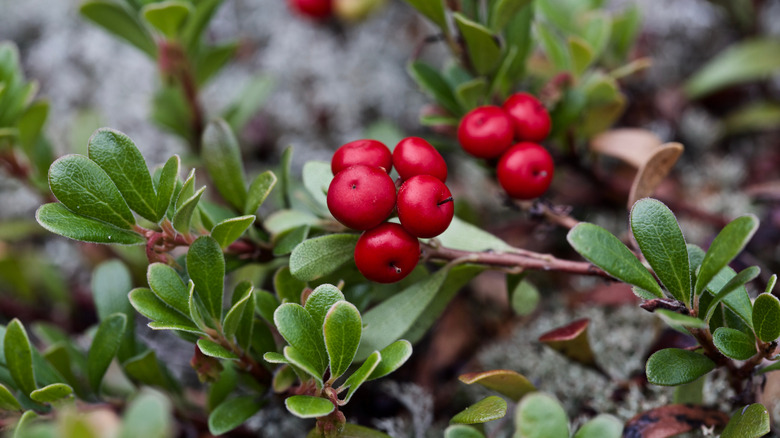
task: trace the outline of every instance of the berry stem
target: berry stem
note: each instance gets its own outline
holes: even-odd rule
[[[453,202],[453,197],[451,196],[443,200],[438,202],[437,205],[438,206],[440,206],[449,202]]]

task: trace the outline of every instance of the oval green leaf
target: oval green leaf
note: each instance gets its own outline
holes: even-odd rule
[[[738,218],[732,221],[723,228],[713,241],[706,253],[700,267],[694,290],[698,296],[715,276],[725,267],[742,251],[757,229],[759,224],[757,217],[753,215],[746,215]]]
[[[157,198],[155,208],[155,218],[154,222],[158,222],[165,216],[172,201],[179,173],[180,164],[180,160],[178,156],[174,155],[166,162],[161,171],[157,188]]]
[[[247,229],[253,224],[256,218],[254,215],[247,215],[224,220],[216,225],[211,231],[211,235],[219,244],[224,250],[231,244],[242,236]]]
[[[759,339],[765,342],[770,342],[776,340],[780,335],[780,301],[773,295],[764,293],[758,296],[753,304],[752,320],[754,329],[756,334]]]
[[[4,384],[0,384],[0,410],[7,411],[17,411],[21,410],[21,406],[17,400],[8,388]]]
[[[179,275],[171,266],[161,263],[152,263],[147,270],[147,280],[151,289],[157,297],[174,309],[178,311],[183,315],[189,315],[188,289]]]
[[[92,21],[111,33],[121,38],[140,49],[153,59],[157,56],[157,48],[154,40],[152,36],[135,16],[123,6],[115,2],[106,0],[95,0],[86,2],[81,5],[80,11],[83,16]]]
[[[690,306],[691,298],[691,277],[687,246],[681,230],[674,215],[668,207],[655,199],[646,198],[636,202],[631,211],[630,218],[631,228],[635,238],[643,254],[661,282],[674,298]]]
[[[242,396],[225,401],[214,409],[209,416],[208,425],[210,433],[214,435],[221,435],[236,428],[258,412],[265,403],[257,400],[254,396]]]
[[[223,324],[223,334],[230,340],[238,331],[242,323],[247,305],[252,306],[253,286],[248,282],[241,282],[236,287],[234,291],[234,300],[235,302],[226,315]],[[247,323],[251,326],[251,318]]]
[[[297,395],[286,398],[285,401],[285,405],[288,411],[299,418],[315,418],[325,416],[332,412],[335,408],[334,404],[326,398],[303,395]]]
[[[343,403],[348,403],[354,394],[364,382],[368,380],[369,377],[374,371],[382,360],[381,355],[378,351],[375,351],[369,355],[360,367],[346,380],[342,386],[342,388],[348,388],[347,393],[343,400]]]
[[[323,373],[319,371],[316,365],[311,360],[311,355],[300,351],[290,345],[284,347],[283,352],[285,358],[289,364],[294,366],[296,370],[302,371],[309,375],[315,382],[318,389],[320,389],[324,386],[323,381]],[[303,374],[301,374],[301,380],[309,380],[304,378]]]
[[[111,225],[105,222],[78,215],[59,203],[50,203],[40,206],[36,212],[36,219],[41,226],[51,232],[72,239],[86,242],[106,244],[133,245],[146,244],[146,239],[141,234]]]
[[[465,41],[471,63],[479,75],[486,75],[495,69],[501,57],[501,48],[496,38],[489,29],[478,23],[471,20],[457,11],[454,15],[456,25]]]
[[[381,360],[366,380],[374,380],[385,376],[393,372],[399,368],[411,357],[412,351],[412,346],[410,342],[402,339],[395,342],[382,349],[380,352]]]
[[[333,178],[333,174],[331,168],[330,163],[319,161],[308,161],[303,165],[302,175],[303,183],[306,190],[315,202],[323,209],[327,210],[327,191]]]
[[[350,366],[354,357],[361,339],[362,323],[360,312],[354,305],[346,301],[339,301],[330,308],[325,317],[323,327],[324,340],[329,360],[331,379],[335,379],[341,376]]]
[[[506,401],[500,397],[496,396],[490,396],[468,407],[454,416],[450,421],[452,424],[479,424],[484,423],[502,418],[506,415],[507,407]]]
[[[516,428],[514,438],[569,438],[569,429],[568,418],[563,408],[557,400],[550,396],[542,393],[531,393],[523,398],[516,408],[514,420]]]
[[[22,324],[18,319],[14,318],[6,327],[3,344],[6,365],[15,383],[24,394],[29,394],[34,391],[37,387],[33,366],[32,348],[26,330]]]
[[[154,222],[157,218],[156,208],[157,198],[146,162],[134,143],[126,134],[107,128],[101,128],[94,132],[88,141],[88,152],[89,158],[100,166],[108,175],[121,193],[129,207],[143,217]]]
[[[742,270],[738,274],[734,275],[730,272],[730,268],[725,269],[715,277],[717,278],[731,274],[732,276],[730,280],[722,286],[708,305],[705,320],[708,324],[719,303],[724,300],[732,307],[736,306],[744,308],[740,315],[746,315],[750,309],[749,297],[747,302],[738,299],[747,297],[744,285],[748,282],[756,278],[760,274],[760,269],[756,266],[752,266]],[[734,291],[740,291],[741,295],[730,296]],[[719,284],[723,283],[719,281],[711,281],[710,286],[714,283]],[[739,306],[740,302],[746,305]],[[750,322],[752,323],[752,317]]]
[[[358,239],[358,235],[350,234],[332,234],[307,240],[298,245],[291,253],[289,265],[292,275],[302,281],[312,281],[333,272],[346,263],[353,260],[354,249]]]
[[[328,364],[328,358],[324,343],[322,326],[317,326],[311,315],[300,304],[286,303],[279,306],[274,313],[274,323],[282,337],[293,347],[305,356],[306,360],[314,366],[317,374],[321,377]]]
[[[202,338],[197,341],[198,347],[203,354],[207,356],[216,358],[221,359],[238,359],[239,357],[234,353],[222,346],[208,339]]]
[[[142,9],[142,13],[146,21],[169,38],[175,38],[191,11],[192,7],[189,3],[175,0],[168,0],[157,3],[148,4]]]
[[[650,292],[657,297],[664,298],[662,290],[651,274],[636,257],[619,239],[603,228],[591,223],[580,223],[569,231],[567,239],[571,246],[583,257],[615,278]]]
[[[454,249],[479,252],[482,251],[512,251],[514,248],[499,238],[492,234],[485,231],[481,228],[470,224],[456,217],[454,217],[448,228],[436,238],[442,246]]]
[[[726,356],[733,359],[740,360],[745,360],[749,359],[756,354],[757,350],[756,345],[756,341],[754,337],[736,329],[724,327],[719,327],[713,334],[713,341],[718,350]]]
[[[129,293],[129,299],[134,308],[140,313],[156,324],[153,328],[160,329],[168,326],[172,329],[181,330],[194,333],[202,333],[199,329],[188,317],[173,309],[158,298],[150,289],[144,288],[136,288]]]
[[[764,436],[770,432],[770,418],[767,410],[762,404],[756,403],[738,410],[731,418],[726,427],[721,434],[721,438],[756,438]]]
[[[29,397],[34,401],[41,403],[50,403],[58,401],[69,396],[73,393],[73,389],[69,385],[62,383],[54,383],[31,392]]]
[[[453,89],[443,76],[435,69],[429,65],[421,61],[414,61],[409,64],[407,68],[410,75],[422,90],[453,115],[459,116],[466,112],[459,105],[454,95]],[[418,0],[426,2],[441,2],[441,0]]]
[[[586,423],[578,430],[574,436],[574,438],[619,438],[622,436],[623,428],[623,422],[611,415],[605,414],[601,414]]]
[[[217,242],[209,236],[201,236],[191,244],[186,259],[187,271],[195,285],[196,291],[212,318],[216,320],[221,320],[225,269],[225,262],[221,248]]]
[[[79,155],[65,155],[54,162],[49,169],[49,181],[52,192],[61,203],[70,210],[80,215],[108,223],[120,228],[130,230],[135,223],[135,219],[122,195],[107,173],[93,161],[86,157]]]
[[[202,156],[207,170],[220,195],[238,211],[243,211],[247,202],[246,179],[242,163],[240,149],[236,137],[228,124],[223,119],[217,119],[208,124],[203,134],[203,147]]]
[[[257,176],[251,183],[248,190],[246,203],[242,212],[246,215],[254,215],[274,188],[277,182],[277,177],[272,171],[265,171]]]
[[[101,381],[110,364],[117,352],[122,341],[127,321],[126,315],[119,313],[115,313],[101,322],[96,332],[89,350],[87,365],[87,373],[90,385],[95,392],[99,391]]]
[[[466,425],[455,424],[450,426],[445,429],[444,434],[444,438],[484,438],[486,436],[473,427]]]
[[[178,206],[176,211],[174,214],[172,222],[174,229],[185,235],[189,235],[194,212],[195,212],[201,197],[206,188],[206,186],[202,187]]]
[[[664,386],[674,386],[691,382],[715,369],[715,363],[704,355],[691,351],[674,348],[669,348],[655,352],[648,360],[646,366],[646,372],[648,380],[652,384]]]
[[[173,431],[172,404],[163,394],[153,390],[145,389],[132,399],[124,414],[119,438],[135,438],[139,437],[152,438],[163,438],[171,436]]]
[[[445,9],[443,0],[405,0],[409,4],[439,27],[445,34],[448,33],[448,27],[446,19]]]
[[[304,307],[312,317],[316,327],[322,327],[325,320],[326,315],[333,305],[339,301],[343,301],[345,298],[342,292],[335,286],[328,284],[323,284],[314,289],[306,300]]]

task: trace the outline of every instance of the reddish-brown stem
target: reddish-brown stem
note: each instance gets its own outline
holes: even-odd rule
[[[159,44],[159,51],[160,55],[158,60],[159,68],[162,74],[170,78],[181,87],[182,92],[191,114],[190,129],[190,142],[195,152],[199,152],[201,145],[201,138],[204,127],[204,112],[199,99],[199,92],[193,69],[192,64],[183,47],[176,42],[168,41],[161,41]]]
[[[457,261],[461,263],[470,263],[483,265],[498,269],[555,271],[581,275],[596,276],[611,278],[608,274],[599,268],[587,262],[581,262],[556,258],[555,256],[526,251],[522,253],[506,252],[473,252],[432,245],[428,243],[421,244],[423,256],[431,260],[450,261]]]

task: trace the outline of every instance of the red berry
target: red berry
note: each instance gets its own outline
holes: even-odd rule
[[[545,148],[535,143],[527,142],[521,142],[511,147],[500,159],[497,168],[497,175],[499,183],[510,196],[517,199],[533,199],[542,195],[548,188],[552,180],[554,171],[554,164],[552,158]]]
[[[315,19],[323,19],[331,16],[333,7],[333,0],[288,0],[289,5],[300,14]]]
[[[380,168],[363,165],[355,165],[341,171],[332,180],[327,192],[327,204],[330,211],[336,219],[347,227],[358,230],[367,230],[380,224],[389,216],[395,206],[396,200],[396,189],[392,178]]]
[[[429,238],[437,236],[446,230],[453,219],[454,211],[454,205],[450,191],[445,184],[438,179],[430,175],[417,175],[405,181],[398,192],[397,201],[398,215],[402,226],[411,234],[420,238]]]
[[[416,175],[432,175],[445,183],[447,176],[447,166],[444,160],[440,154],[430,143],[423,139],[418,137],[407,137],[399,142],[396,146],[392,155],[393,163],[402,180],[406,180]]]
[[[383,168],[387,174],[391,171],[393,163],[392,155],[389,149],[382,143],[376,140],[364,139],[346,143],[336,150],[332,158],[331,167],[333,175],[337,174],[342,170],[353,165],[361,164],[371,166]]]
[[[461,145],[466,152],[478,158],[497,158],[513,144],[514,132],[511,119],[499,106],[483,106],[474,109],[464,116],[460,122],[458,129],[458,139]]]
[[[542,142],[549,135],[551,128],[551,121],[549,113],[543,104],[535,97],[529,93],[522,92],[511,95],[504,103],[503,108],[513,121],[516,138],[520,141]]]
[[[358,270],[369,280],[382,283],[390,283],[398,281],[407,276],[414,268],[418,262],[420,255],[420,248],[418,239],[408,233],[402,226],[395,223],[385,223],[377,227],[364,232],[359,238],[355,248],[354,256]]]

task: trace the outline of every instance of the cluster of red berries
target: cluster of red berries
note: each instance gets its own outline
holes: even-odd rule
[[[373,140],[358,140],[343,145],[333,155],[331,166],[334,177],[328,189],[327,204],[332,215],[340,222],[350,228],[364,231],[357,243],[354,255],[358,270],[367,278],[376,282],[389,283],[401,280],[413,270],[421,256],[418,238],[429,238],[437,236],[446,230],[453,218],[454,208],[451,194],[445,183],[447,176],[447,167],[445,161],[435,148],[422,138],[408,137],[399,142],[392,153],[383,143]],[[400,188],[396,191],[396,184],[388,174],[394,166],[399,176]],[[393,210],[397,211],[400,224],[386,222]]]
[[[551,120],[549,114],[543,104],[530,93],[519,92],[509,97],[502,106],[481,106],[471,111],[462,118],[458,128],[458,139],[463,149],[474,157],[486,159],[498,159],[497,176],[499,183],[509,196],[518,199],[533,199],[539,197],[548,189],[553,177],[554,165],[552,158],[545,148],[538,144],[548,136],[551,128]]]

